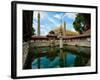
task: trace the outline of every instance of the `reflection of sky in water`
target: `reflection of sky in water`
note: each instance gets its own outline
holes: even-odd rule
[[[59,67],[59,59],[61,58],[57,57],[50,63],[50,65],[48,66],[53,67]]]
[[[45,68],[49,67],[50,60],[46,57],[41,57],[40,60],[40,66],[41,68]]]
[[[48,57],[41,57],[40,60],[40,67],[43,68],[48,68],[49,63],[50,65],[50,60],[48,59],[46,58]],[[38,58],[36,59],[32,62],[32,68],[37,68],[38,64]]]
[[[76,56],[70,53],[68,55],[67,53],[66,60],[66,64],[68,67],[71,66],[69,67],[74,66]]]
[[[43,57],[41,57],[40,60],[40,68],[55,68],[60,67],[59,63],[60,65],[60,58],[61,57],[57,56],[52,60],[51,60],[45,56]],[[65,60],[66,60],[66,65],[67,67],[71,67],[74,66],[75,62],[76,55],[70,54],[72,53],[67,53]],[[38,58],[36,58],[32,63],[32,68],[34,69],[38,67]]]

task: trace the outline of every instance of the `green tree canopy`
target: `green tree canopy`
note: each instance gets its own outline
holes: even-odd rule
[[[90,29],[90,14],[84,14],[81,13],[77,14],[77,15],[74,22],[73,21],[73,25],[76,31],[77,31],[81,34],[87,30]]]

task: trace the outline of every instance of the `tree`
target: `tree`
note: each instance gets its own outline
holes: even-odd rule
[[[32,35],[35,35],[35,30],[32,26]]]
[[[40,13],[38,13],[38,30],[37,33],[38,31],[38,36],[40,36]]]
[[[50,31],[49,34],[55,34],[55,32],[54,31]]]
[[[76,31],[77,31],[81,34],[85,32],[86,30],[90,29],[90,14],[84,14],[81,13],[77,14],[77,18],[76,16],[74,23],[73,21],[73,25]]]
[[[27,41],[31,40],[32,32],[32,25],[33,15],[33,11],[29,11],[25,10],[23,12],[23,41],[27,42]]]

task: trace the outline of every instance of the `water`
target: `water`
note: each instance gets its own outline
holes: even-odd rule
[[[86,64],[89,62],[87,61],[91,59],[90,58],[86,56],[80,55],[80,52],[79,54],[74,52],[70,50],[64,49],[66,50],[60,49],[58,47],[56,48],[41,48],[39,49],[45,53],[38,54],[38,50],[37,53],[37,55],[41,55],[37,57],[36,58],[35,56],[33,61],[32,62],[32,66],[31,64],[32,68],[32,69],[43,68],[53,68],[68,67],[73,67],[84,66],[88,66]],[[35,53],[36,51],[33,52],[35,55],[36,57],[36,53]],[[80,51],[80,48],[79,49]]]

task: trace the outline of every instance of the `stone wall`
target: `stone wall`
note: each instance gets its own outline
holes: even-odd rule
[[[23,42],[23,56],[22,54],[23,60],[23,67],[25,62],[25,61],[28,54],[29,48],[29,46],[28,42]]]

